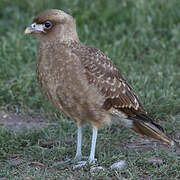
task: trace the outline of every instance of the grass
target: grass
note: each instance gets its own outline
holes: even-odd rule
[[[166,130],[168,134],[177,139],[179,138],[180,116],[180,70],[179,72],[180,63],[179,59],[180,53],[180,35],[179,31],[180,25],[180,4],[179,0],[165,0],[153,1],[138,0],[134,1],[130,0],[122,1],[115,0],[111,1],[106,0],[92,1],[76,0],[78,1],[63,0],[45,1],[0,0],[0,71],[0,109],[4,111],[12,111],[17,114],[29,115],[36,114],[48,114],[47,122],[53,120],[58,122],[57,126],[50,125],[44,128],[33,128],[15,132],[11,130],[0,127],[0,177],[4,177],[10,179],[69,179],[102,179],[106,178],[113,179],[143,179],[147,178],[156,179],[179,179],[180,163],[178,158],[171,151],[173,150],[165,151],[158,147],[152,150],[146,151],[139,151],[135,149],[128,150],[121,148],[131,143],[136,143],[140,137],[123,128],[113,126],[100,130],[98,138],[96,155],[98,159],[99,164],[107,167],[114,162],[123,159],[127,160],[127,167],[123,172],[113,171],[108,171],[91,174],[88,167],[77,170],[72,170],[72,168],[67,166],[56,166],[55,163],[62,160],[73,156],[75,152],[76,127],[71,123],[63,122],[61,116],[47,100],[42,93],[36,81],[35,72],[35,67],[37,54],[37,50],[39,42],[31,37],[24,36],[23,32],[26,26],[30,25],[33,17],[45,9],[54,8],[59,8],[71,14],[76,18],[78,33],[82,42],[100,49],[111,58],[127,79],[134,89],[147,110],[160,120],[160,122]],[[89,145],[91,132],[88,127],[85,134],[84,146],[83,150],[87,156],[90,149]],[[159,165],[151,165],[145,161],[151,157],[156,157],[163,159],[163,164]],[[40,142],[47,141],[55,141],[58,140],[59,144],[49,148],[45,148],[41,147]],[[13,159],[23,160],[19,165],[13,164]],[[41,165],[34,164],[31,162],[39,162]]]

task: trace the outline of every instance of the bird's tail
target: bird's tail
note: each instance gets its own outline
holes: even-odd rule
[[[174,141],[170,139],[170,138],[165,135],[163,128],[159,125],[155,123],[150,119],[150,121],[147,121],[143,119],[142,120],[139,118],[133,118],[133,124],[132,129],[136,132],[142,135],[145,135],[155,139],[157,139],[167,143],[168,144],[172,146],[174,145]],[[146,118],[148,117],[146,116],[142,116]]]

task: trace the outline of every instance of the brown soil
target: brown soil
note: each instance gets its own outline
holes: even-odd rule
[[[15,131],[18,131],[24,128],[41,127],[45,127],[49,125],[55,124],[57,123],[51,122],[47,122],[47,117],[46,117],[42,115],[31,116],[21,115],[10,112],[0,111],[0,126],[11,129]],[[137,139],[136,137],[136,141],[130,142],[123,148],[126,149],[135,149],[141,151],[153,151],[157,146],[159,150],[160,149],[170,152],[168,151],[173,151],[173,149],[167,145],[157,140],[147,138],[140,136]],[[180,154],[180,147],[176,146],[174,150],[176,151],[176,154]],[[178,138],[179,140],[180,134],[177,134],[174,136]],[[178,140],[177,140],[177,144],[180,144],[180,141]],[[52,143],[51,145],[54,143],[50,142]]]
[[[30,116],[16,114],[11,112],[0,111],[0,126],[11,129],[16,131],[20,130],[24,128],[41,127],[45,127],[54,123],[45,122],[48,120],[45,120],[46,117],[42,115],[38,115],[30,117]]]

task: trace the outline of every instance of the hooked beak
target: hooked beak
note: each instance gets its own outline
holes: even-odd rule
[[[25,34],[29,34],[38,33],[45,32],[44,29],[44,25],[42,24],[38,24],[34,23],[32,24],[30,25],[32,26],[27,27],[24,32]]]

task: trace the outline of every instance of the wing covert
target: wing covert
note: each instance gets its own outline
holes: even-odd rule
[[[100,51],[94,48],[85,46],[87,47],[86,48],[82,48],[78,50],[78,54],[76,51],[73,51],[79,58],[82,64],[85,69],[85,73],[87,77],[89,84],[93,84],[98,90],[105,98],[104,107],[104,109],[108,110],[113,107],[114,108],[118,109],[123,110],[130,113],[131,114],[137,113],[138,111],[145,112],[144,108],[143,108],[133,90],[125,79],[115,66],[113,64],[111,60]]]

